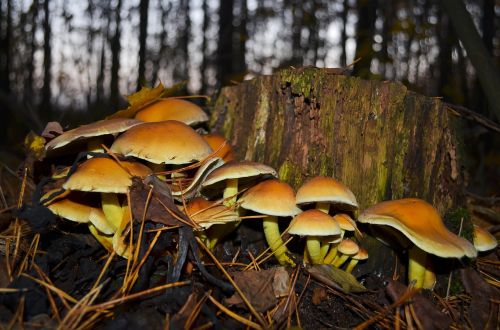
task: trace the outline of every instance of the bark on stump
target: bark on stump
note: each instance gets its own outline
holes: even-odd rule
[[[461,204],[461,193],[464,182],[463,168],[459,154],[460,136],[455,122],[448,115],[440,99],[427,97],[409,91],[403,84],[395,82],[369,81],[337,74],[328,69],[306,68],[302,69],[286,69],[269,76],[261,76],[237,85],[223,88],[214,105],[211,120],[212,131],[221,133],[231,142],[238,158],[258,161],[272,166],[278,170],[280,178],[297,189],[305,179],[318,175],[332,176],[349,186],[356,196],[361,210],[383,200],[411,197],[421,198],[433,204],[442,214],[455,209]],[[381,249],[372,239],[366,243],[371,255],[366,268],[389,274],[395,266],[389,249],[385,249],[372,258],[375,247]]]

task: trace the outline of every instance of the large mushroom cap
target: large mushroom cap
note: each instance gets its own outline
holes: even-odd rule
[[[145,123],[130,129],[117,138],[111,147],[112,151],[119,154],[136,157],[157,164],[185,164],[204,159],[212,153],[212,150],[206,141],[193,129],[189,126],[181,122],[171,120],[168,121]]]
[[[335,204],[340,204],[345,206],[349,209],[358,209],[358,204],[354,195],[350,189],[340,182],[330,177],[318,176],[309,180],[298,189],[296,197],[296,202],[299,206],[301,204],[323,202]]]
[[[328,236],[337,235],[341,234],[341,230],[338,224],[332,217],[325,213],[315,209],[311,209],[303,212],[299,214],[293,219],[288,233],[292,234],[306,236]]]
[[[284,217],[289,216],[294,216],[302,211],[295,205],[295,193],[291,187],[284,182],[275,179],[263,181],[254,186],[245,192],[239,200],[241,207],[259,213],[274,216],[280,216]]]
[[[229,179],[234,179],[253,178],[266,175],[270,175],[276,177],[277,173],[274,169],[269,166],[260,163],[248,161],[232,161],[227,163],[216,169],[208,175],[206,179],[202,185],[204,187],[211,186]]]
[[[482,252],[492,250],[496,248],[498,244],[498,242],[496,238],[489,232],[481,227],[476,225],[474,225],[474,234],[473,243],[475,247],[477,250]]]
[[[135,116],[136,119],[147,122],[157,122],[170,120],[174,120],[182,122],[188,125],[194,125],[208,121],[208,116],[199,106],[191,102],[180,99],[169,98],[167,99],[160,100],[139,111]]]
[[[152,173],[151,169],[139,163],[134,162],[122,161],[121,164],[123,168],[114,160],[109,158],[102,158],[92,158],[87,160],[80,165],[73,175],[72,174],[63,185],[64,189],[93,192],[114,193],[126,193],[132,182],[132,176],[146,176]]]
[[[122,132],[142,123],[140,120],[124,118],[117,118],[115,119],[103,120],[81,126],[71,130],[67,131],[55,138],[45,145],[45,149],[48,151],[62,147],[74,141],[82,140],[82,139],[110,134],[114,134]]]
[[[453,257],[460,258],[464,256],[472,258],[477,256],[477,252],[473,245],[465,239],[457,236],[448,230],[443,223],[441,218],[436,209],[428,203],[422,200],[414,198],[402,199],[382,202],[362,212],[358,219],[359,222],[377,225],[386,225],[397,229],[422,250],[440,257]]]

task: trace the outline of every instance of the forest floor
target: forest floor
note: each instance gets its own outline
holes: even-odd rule
[[[261,231],[256,223],[244,224],[215,249],[213,254],[201,246],[199,251],[181,251],[180,227],[148,222],[136,223],[134,239],[141,243],[136,255],[128,260],[107,252],[88,232],[87,227],[70,222],[51,219],[38,208],[23,214],[24,219],[18,218],[13,206],[0,211],[0,329],[134,329],[142,326],[151,329],[247,329],[286,328],[321,329],[325,328],[424,329],[454,328],[495,329],[500,323],[499,303],[500,263],[497,250],[452,273],[460,283],[459,288],[438,288],[433,292],[426,290],[419,292],[403,285],[404,279],[386,278],[356,268],[354,272],[358,282],[343,281],[321,266],[280,267],[266,251]],[[204,265],[213,278],[201,273],[194,252],[201,257]],[[186,261],[179,265],[178,259],[182,253],[187,254]],[[447,273],[442,283],[446,287],[449,277]],[[179,275],[172,277],[177,268]]]

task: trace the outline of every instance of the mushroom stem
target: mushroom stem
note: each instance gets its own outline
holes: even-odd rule
[[[102,209],[107,220],[111,227],[116,231],[119,227],[121,223],[123,215],[123,212],[116,193],[101,193],[101,199]]]
[[[429,268],[429,264],[427,264],[428,267],[424,275],[423,288],[426,289],[433,290],[436,283],[436,276],[434,272],[434,271]]]
[[[281,265],[289,264],[293,267],[295,264],[292,259],[287,256],[288,249],[282,239],[279,229],[278,221],[277,217],[273,216],[266,216],[263,220],[263,227],[266,240],[268,244],[274,255]],[[319,245],[318,248],[319,251]]]
[[[119,255],[127,259],[129,259],[132,255],[132,245],[126,243],[124,235],[122,236],[123,232],[127,226],[131,219],[131,214],[128,205],[125,203],[122,208],[122,215],[119,226],[116,231],[112,238],[112,243],[114,251]]]
[[[340,268],[345,262],[350,257],[347,255],[343,254],[337,257],[333,262],[333,266],[337,268]]]
[[[321,259],[320,240],[318,236],[308,236],[306,242],[308,254],[309,254],[312,264],[321,264],[323,261],[322,257]]]
[[[412,281],[416,281],[414,287],[418,289],[424,287],[424,281],[426,270],[426,265],[427,253],[414,245],[409,250],[408,278],[408,282],[411,283]]]
[[[329,240],[330,242],[331,240],[331,236],[328,236],[321,239],[321,248],[320,246],[321,259],[323,260],[326,256],[329,250],[330,246]]]
[[[235,179],[227,179],[226,182],[226,188],[224,189],[223,196],[224,201],[223,203],[224,205],[229,207],[234,205],[235,204],[236,204],[238,189],[238,180],[237,178]]]
[[[352,272],[354,268],[357,264],[359,260],[355,259],[351,259],[348,264],[346,268],[346,272],[348,273],[352,273]]]
[[[337,244],[331,248],[328,253],[324,259],[324,263],[327,264],[331,264],[334,260],[337,255]]]
[[[329,214],[330,204],[331,203],[323,202],[317,202],[316,205],[316,209],[321,211],[327,214]]]
[[[113,251],[112,240],[112,236],[106,235],[104,234],[95,227],[92,223],[88,223],[88,228],[91,233],[101,245],[103,245],[108,252],[112,252]]]

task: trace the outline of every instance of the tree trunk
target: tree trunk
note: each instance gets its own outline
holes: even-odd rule
[[[43,25],[44,35],[44,45],[43,49],[44,57],[43,64],[44,72],[42,94],[42,99],[41,108],[42,118],[45,119],[50,118],[49,113],[51,110],[51,84],[52,80],[51,69],[52,65],[51,44],[51,36],[50,11],[49,5],[51,0],[44,0],[43,9],[44,7],[44,21]]]
[[[460,141],[455,133],[454,124],[439,99],[426,97],[413,93],[400,83],[373,81],[333,74],[327,70],[309,68],[305,69],[286,69],[269,76],[263,76],[242,83],[236,86],[223,88],[214,106],[210,125],[215,132],[223,133],[233,145],[238,159],[247,159],[265,163],[276,168],[281,178],[297,189],[305,179],[318,175],[332,176],[349,186],[356,196],[361,210],[383,200],[407,197],[417,197],[428,201],[437,207],[442,214],[457,207],[461,199],[461,191],[464,182],[458,145]],[[372,238],[363,243],[371,251],[382,251],[368,261],[367,269],[388,274],[394,268],[393,251],[382,247]]]
[[[233,0],[220,0],[219,5],[219,27],[218,38],[217,61],[217,81],[224,86],[230,84],[230,76],[234,73],[233,60],[233,42],[234,30],[233,21],[234,17],[233,12]]]
[[[347,20],[349,9],[349,5],[348,0],[344,0],[343,3],[343,8],[341,14],[342,26],[341,35],[340,46],[341,44],[340,66],[344,68],[347,64]]]
[[[356,48],[355,59],[360,59],[358,63],[354,66],[354,70],[353,74],[364,78],[368,78],[371,76],[371,72],[370,68],[374,52],[372,48],[373,46],[373,38],[375,31],[376,14],[378,2],[377,0],[357,0],[358,16],[358,20],[356,30]]]
[[[201,49],[202,61],[200,67],[200,83],[201,81],[200,93],[202,94],[206,93],[207,87],[207,78],[208,58],[209,54],[207,54],[207,49],[208,43],[207,36],[209,25],[209,15],[208,0],[203,0],[202,5],[203,16],[202,35],[202,42]]]
[[[456,33],[463,45],[477,73],[477,75],[488,101],[491,113],[495,115],[497,121],[500,121],[500,95],[497,93],[500,88],[500,74],[494,62],[482,40],[462,0],[458,1],[454,0],[440,0],[443,6],[450,19]]]
[[[37,48],[36,43],[37,22],[38,14],[38,0],[33,0],[30,11],[31,13],[31,29],[29,37],[29,51],[28,60],[26,63],[27,69],[26,67],[27,72],[24,89],[24,99],[33,101],[34,92],[33,85],[34,87],[35,59],[35,53]]]
[[[149,0],[141,0],[139,7],[140,14],[139,33],[139,60],[138,69],[137,90],[140,90],[142,86],[146,83],[145,71],[146,63],[147,30],[148,24],[148,18]]]
[[[111,107],[114,109],[118,108],[120,102],[119,83],[120,56],[121,48],[120,37],[121,39],[121,14],[122,0],[118,0],[115,10],[115,30],[113,36],[111,40],[111,68],[110,91],[110,97]]]

